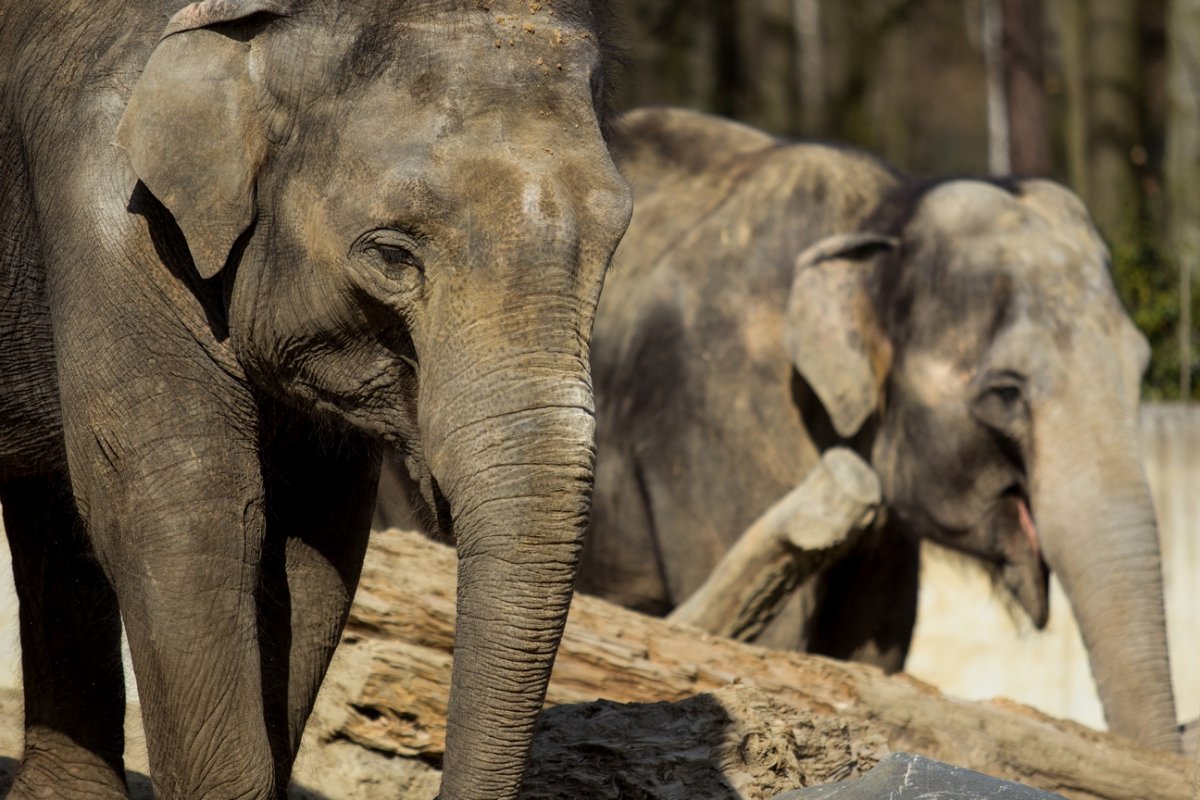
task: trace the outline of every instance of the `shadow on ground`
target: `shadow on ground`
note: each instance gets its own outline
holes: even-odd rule
[[[544,711],[534,743],[521,800],[659,798],[692,797],[708,800],[764,800],[788,790],[859,776],[872,767],[888,750],[882,734],[859,723],[833,720],[782,708],[756,689],[734,686],[679,701],[650,704],[623,704],[606,701],[559,706]]]

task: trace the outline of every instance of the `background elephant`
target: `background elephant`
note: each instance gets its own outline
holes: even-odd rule
[[[182,2],[3,2],[0,23],[0,490],[19,590],[26,699],[26,751],[12,797],[124,797],[120,618],[128,632],[159,798],[282,798],[306,717],[340,632],[359,575],[384,441],[399,447],[445,532],[456,535],[460,556],[457,638],[442,798],[514,797],[568,605],[589,504],[595,444],[587,341],[607,261],[629,218],[629,189],[613,166],[599,126],[601,4],[588,0],[413,3],[402,0],[211,0]]]
[[[1058,572],[1080,624],[1107,718],[1113,729],[1157,747],[1179,748],[1168,666],[1157,533],[1135,428],[1140,380],[1149,351],[1113,293],[1105,249],[1079,200],[1047,181],[962,181],[903,186],[888,168],[860,153],[812,144],[789,145],[737,124],[684,111],[650,110],[631,113],[618,125],[618,165],[634,187],[636,210],[601,301],[592,345],[599,446],[594,511],[578,588],[648,612],[664,614],[693,593],[744,529],[807,474],[827,447],[850,445],[872,464],[882,480],[884,519],[841,562],[803,587],[759,641],[901,668],[915,622],[919,539],[927,537],[987,563],[1039,627],[1046,622],[1048,571]]]

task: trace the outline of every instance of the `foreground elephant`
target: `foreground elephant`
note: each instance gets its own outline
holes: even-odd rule
[[[1165,634],[1157,531],[1137,441],[1138,388],[1149,351],[1112,290],[1106,251],[1078,199],[1052,183],[953,181],[896,191],[897,179],[888,169],[862,154],[814,145],[787,145],[746,127],[687,112],[652,110],[629,114],[618,128],[618,164],[635,189],[635,212],[600,305],[592,344],[598,414],[598,460],[593,517],[578,588],[651,613],[666,613],[694,592],[745,528],[807,475],[823,450],[850,445],[872,464],[881,479],[885,519],[831,570],[804,586],[760,641],[901,668],[915,622],[919,538],[929,538],[988,563],[1039,627],[1047,621],[1048,568],[1059,574],[1080,624],[1111,728],[1153,746],[1178,749]]]
[[[26,756],[11,797],[124,797],[120,618],[125,621],[142,703],[157,797],[283,798],[301,732],[345,619],[362,563],[383,441],[399,446],[461,556],[456,652],[442,798],[514,797],[568,604],[589,504],[594,446],[587,338],[608,259],[629,217],[629,191],[608,156],[597,120],[600,4],[587,0],[412,3],[407,0],[207,0],[194,4],[4,0],[0,22],[0,491],[19,589],[26,698]]]

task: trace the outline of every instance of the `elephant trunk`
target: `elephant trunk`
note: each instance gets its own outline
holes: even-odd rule
[[[448,506],[459,554],[455,648],[441,799],[515,797],[569,607],[590,506],[594,461],[594,410],[581,336],[567,346],[547,347],[464,373],[429,393],[444,400],[423,425],[436,487]]]
[[[1038,460],[1031,499],[1045,558],[1052,570],[1058,574],[1077,618],[1109,726],[1113,731],[1151,747],[1176,751],[1180,749],[1169,666],[1159,545],[1151,497],[1141,464],[1133,414],[1127,421],[1099,426],[1080,419],[1051,418],[1037,440]]]

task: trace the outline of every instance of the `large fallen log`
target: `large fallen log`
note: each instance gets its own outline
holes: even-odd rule
[[[550,705],[585,704],[599,697],[624,702],[677,701],[739,683],[759,690],[784,710],[829,717],[882,734],[891,750],[904,750],[1075,798],[1105,798],[1112,800],[1187,800],[1191,795],[1190,761],[1180,756],[1140,749],[1133,742],[1048,717],[1011,703],[976,704],[942,697],[934,688],[906,676],[887,676],[874,668],[792,653],[775,652],[700,633],[687,627],[640,615],[592,598],[576,596],[547,699]],[[357,745],[374,753],[411,757],[436,767],[442,755],[454,622],[454,551],[413,534],[391,531],[377,536],[366,566],[336,671],[329,681],[337,688],[323,697],[319,711],[322,741]],[[611,749],[629,745],[613,740]]]

